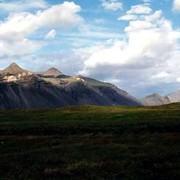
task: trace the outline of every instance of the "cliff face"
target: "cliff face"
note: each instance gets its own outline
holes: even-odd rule
[[[138,100],[131,96],[126,92],[120,89],[115,86],[108,83],[101,82],[94,79],[89,78],[80,76],[75,76],[73,77],[64,75],[59,71],[52,69],[45,74],[32,73],[16,66],[16,70],[19,69],[18,71],[12,71],[12,68],[7,68],[11,70],[11,71],[2,71],[0,78],[0,109],[13,108],[49,108],[66,106],[71,105],[94,105],[113,106],[117,105],[134,106],[138,106],[142,104]],[[51,76],[51,72],[53,73]]]

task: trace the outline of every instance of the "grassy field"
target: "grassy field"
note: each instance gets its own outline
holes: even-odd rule
[[[180,104],[172,104],[159,107],[98,107],[94,106],[74,107],[67,107],[58,109],[16,110],[6,110],[0,111],[0,179],[16,179],[20,180],[39,179],[121,179],[138,180],[159,179],[157,180],[165,179],[169,180],[180,179]]]

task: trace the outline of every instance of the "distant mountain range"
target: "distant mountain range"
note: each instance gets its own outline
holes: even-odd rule
[[[161,96],[161,95],[154,93],[156,94],[152,94],[145,97],[140,100],[143,105],[146,106],[156,106],[160,105],[173,103],[180,102],[180,91],[176,91],[178,92],[175,92],[165,96]]]
[[[33,72],[23,69],[14,63],[5,69],[0,71],[0,109],[15,108],[49,108],[66,106],[75,105],[91,105],[114,106],[122,105],[125,106],[141,106],[142,104],[140,101],[126,92],[109,83],[105,83],[91,78],[80,76],[68,76],[64,74],[55,68],[51,68],[46,71],[42,72]]]
[[[0,109],[19,108],[47,108],[67,106],[74,105],[91,105],[114,106],[155,106],[177,102],[180,102],[180,91],[175,92],[165,96],[155,93],[147,96],[139,100],[129,94],[125,91],[119,88],[112,84],[99,81],[91,78],[78,75],[79,76],[69,76],[64,74],[60,71],[54,67],[50,68],[46,71],[36,72],[29,71],[22,68],[15,63],[13,63],[3,70],[0,71]]]

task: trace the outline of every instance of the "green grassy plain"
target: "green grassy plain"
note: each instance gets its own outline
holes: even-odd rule
[[[67,107],[56,109],[40,109],[4,110],[0,111],[0,179],[19,179],[23,180],[36,179],[124,179],[132,180],[165,179],[170,180],[175,179],[180,180],[180,103],[156,107],[98,107],[94,106],[74,107]]]

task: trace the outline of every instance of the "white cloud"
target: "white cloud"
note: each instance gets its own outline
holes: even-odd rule
[[[55,5],[46,9],[42,11],[39,11],[35,14],[29,12],[11,13],[5,20],[0,22],[0,35],[1,43],[0,47],[1,55],[8,54],[12,55],[12,54],[16,55],[22,54],[22,50],[21,45],[24,44],[24,39],[27,39],[26,44],[28,41],[29,45],[24,47],[31,50],[29,52],[31,52],[42,43],[38,43],[35,41],[31,41],[26,38],[32,35],[38,30],[44,29],[63,28],[71,28],[76,26],[80,24],[83,20],[78,14],[80,12],[81,8],[81,7],[72,2],[64,2],[63,4]],[[55,35],[55,32],[51,32],[51,34],[49,34],[49,37]],[[28,52],[28,50],[27,51],[24,52]]]
[[[172,32],[163,32],[163,30],[157,29],[159,30],[151,29],[149,30],[143,29],[136,31],[130,31],[128,37],[129,37],[128,42],[125,42],[117,40],[112,43],[111,46],[109,44],[104,46],[104,47],[96,52],[93,53],[90,58],[88,58],[85,62],[85,68],[95,68],[98,66],[104,65],[111,66],[127,67],[132,65],[135,68],[148,68],[157,64],[164,62],[169,55],[173,46],[174,40],[175,40],[171,33]],[[157,60],[158,57],[158,62]]]
[[[132,20],[136,20],[138,17],[135,15],[130,14],[126,14],[126,15],[119,17],[118,20],[128,21]]]
[[[180,82],[180,77],[175,80],[178,82]]]
[[[49,34],[46,34],[45,39],[54,39],[55,38],[57,33],[55,29],[52,29],[52,30],[47,33]]]
[[[163,14],[161,10],[158,10],[156,11],[152,14],[144,17],[145,20],[149,22],[156,22],[160,19],[162,19],[160,18],[164,15]]]
[[[6,41],[0,41],[0,50],[1,52],[0,57],[3,56],[16,56],[14,55],[22,56],[32,53],[37,50],[41,48],[43,45],[43,43],[39,42],[35,42],[27,39],[23,39],[19,41],[14,41],[13,43]]]
[[[180,32],[172,28],[171,22],[165,19],[161,11],[156,11],[156,12],[142,16],[138,16],[138,19],[130,21],[129,25],[125,29],[127,38],[123,40],[115,40],[110,43],[99,46],[93,51],[85,61],[83,70],[79,71],[79,73],[87,76],[98,77],[103,80],[117,80],[119,86],[128,88],[128,91],[135,88],[143,88],[151,85],[156,87],[160,83],[175,83],[180,76],[180,73],[177,67],[180,67],[180,45],[177,40],[180,39]]]
[[[151,23],[147,21],[141,20],[137,20],[135,21],[131,21],[129,26],[125,28],[126,33],[127,32],[132,31],[137,31],[145,29],[149,29],[153,27],[154,25]]]
[[[180,11],[180,0],[174,0],[173,3],[173,7],[175,11]]]
[[[117,0],[103,0],[102,2],[102,6],[107,10],[111,10],[115,11],[123,8],[123,4]]]
[[[29,13],[30,12],[13,13],[9,15],[7,19],[3,22],[0,23],[0,36],[7,34],[13,33],[20,33],[27,34],[31,33],[40,28],[64,27],[71,27],[79,24],[82,20],[82,18],[77,13],[81,10],[80,6],[77,5],[72,2],[64,2],[63,4],[55,5],[43,11],[39,11],[35,14]]]
[[[128,13],[126,14],[149,14],[153,11],[152,10],[147,4],[138,4],[140,5],[136,5],[132,6],[130,10],[126,12]]]
[[[73,2],[64,2],[64,3],[59,5],[55,5],[48,9],[44,11],[39,11],[35,18],[36,22],[36,26],[45,27],[58,27],[56,26],[63,27],[70,27],[78,25],[82,20],[82,19],[77,13],[81,11],[81,7]]]
[[[168,73],[164,71],[161,72],[152,76],[152,79],[162,79],[164,82],[165,78],[167,82],[167,78],[171,77],[170,76],[169,73]]]
[[[3,11],[14,12],[26,10],[35,8],[36,9],[44,9],[48,7],[48,4],[43,0],[34,0],[28,1],[30,0],[24,0],[10,1],[10,2],[6,0],[1,2],[0,3],[0,10]]]
[[[154,20],[161,17],[162,13],[160,10],[155,12],[156,13],[151,14],[152,10],[149,6],[149,4],[141,4],[139,5],[132,6],[130,10],[126,12],[126,14],[122,16],[119,17],[118,20],[130,21],[135,20],[144,21],[144,19],[148,21],[149,22],[150,20],[145,19],[148,18]],[[148,15],[150,16],[147,16]]]

